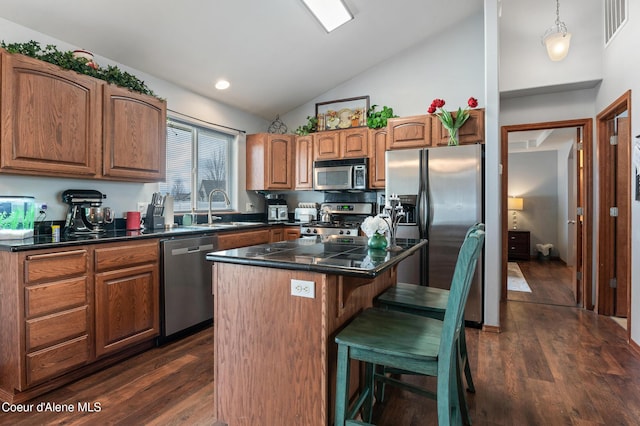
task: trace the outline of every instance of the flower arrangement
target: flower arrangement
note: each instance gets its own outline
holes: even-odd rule
[[[476,98],[470,97],[467,102],[468,106],[463,110],[460,106],[454,116],[450,112],[444,109],[445,101],[437,98],[433,100],[428,110],[428,113],[436,115],[440,120],[442,124],[449,132],[449,141],[448,145],[458,145],[457,134],[458,129],[463,126],[469,117],[469,112],[470,108],[476,108],[478,105],[478,101]],[[439,112],[435,112],[438,110],[439,108]]]
[[[374,216],[376,217],[369,216],[362,222],[361,227],[362,231],[370,238],[372,236],[377,233],[382,234],[386,233],[389,228],[387,223],[380,215]]]

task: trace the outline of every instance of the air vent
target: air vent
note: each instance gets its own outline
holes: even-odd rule
[[[604,16],[605,18],[604,26],[605,32],[605,48],[627,21],[628,9],[628,0],[605,0],[604,4],[605,10]]]

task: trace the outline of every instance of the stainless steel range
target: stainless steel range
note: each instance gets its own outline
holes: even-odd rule
[[[303,237],[308,236],[325,236],[334,235],[359,236],[360,225],[365,218],[374,214],[374,203],[353,203],[333,202],[331,203],[323,203],[320,207],[321,217],[325,220],[321,221],[315,221],[301,226],[301,234]]]

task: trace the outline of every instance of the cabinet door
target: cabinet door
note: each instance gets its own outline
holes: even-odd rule
[[[458,140],[460,145],[469,144],[484,143],[484,109],[475,109],[469,111],[469,118],[465,123],[458,131]],[[432,115],[432,129],[433,135],[432,137],[433,145],[448,145],[449,135],[448,131],[442,125],[441,121],[436,117]],[[455,117],[456,113],[452,111],[452,116]]]
[[[385,188],[386,177],[385,166],[386,165],[385,156],[388,132],[387,127],[376,129],[369,129],[369,188]]]
[[[126,89],[109,84],[104,84],[103,107],[104,111],[103,158],[103,175],[108,178],[123,180],[133,180],[147,182],[164,180],[166,173],[166,103],[154,97],[136,93]]]
[[[218,234],[218,250],[224,250],[255,245],[269,243],[271,236],[269,229],[260,229],[262,230],[235,232],[224,233]]]
[[[277,228],[272,228],[270,231],[270,243],[283,241],[284,239],[284,230],[281,226]]]
[[[341,158],[353,158],[368,157],[368,127],[359,128],[351,129],[340,131],[340,136]]]
[[[298,190],[313,189],[313,136],[310,135],[296,137],[295,159],[295,189]]]
[[[296,240],[300,238],[301,234],[300,228],[298,227],[292,228],[290,227],[286,227],[284,233],[284,239],[287,240]]]
[[[73,177],[95,177],[98,172],[100,151],[101,129],[100,81],[68,70],[64,70],[54,65],[18,54],[9,54],[2,51],[0,58],[1,63],[0,102],[0,169],[13,173]]]
[[[95,275],[95,298],[96,356],[100,356],[117,351],[127,346],[151,339],[159,334],[159,297],[158,264],[149,264],[139,266],[100,273]]]
[[[315,160],[328,160],[340,158],[340,142],[339,131],[329,131],[327,132],[323,132],[317,133],[314,137]]]
[[[268,135],[267,142],[266,156],[267,184],[266,189],[293,189],[293,174],[294,166],[293,149],[294,141],[292,135]]]
[[[389,137],[387,140],[387,150],[395,149],[418,148],[426,147],[431,145],[431,126],[432,124],[430,115],[415,116],[399,118],[392,118],[388,120]]]

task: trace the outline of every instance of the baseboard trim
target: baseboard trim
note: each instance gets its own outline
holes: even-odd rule
[[[484,332],[497,333],[495,334],[501,333],[501,329],[500,326],[483,325],[482,327],[482,331]]]

